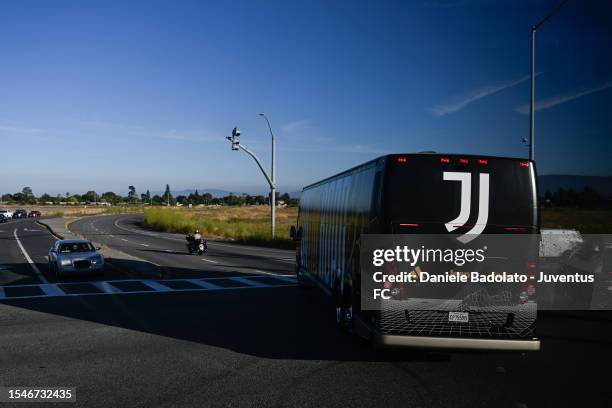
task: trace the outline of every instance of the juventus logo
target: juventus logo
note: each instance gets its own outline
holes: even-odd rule
[[[469,218],[471,205],[471,173],[465,172],[443,172],[443,179],[446,181],[459,181],[461,184],[461,199],[459,215],[454,220],[450,221],[445,224],[446,229],[450,232],[455,230],[460,227],[465,225]],[[489,202],[489,174],[481,173],[479,176],[479,195],[478,216],[475,225],[468,231],[464,234],[460,236],[456,239],[465,244],[471,241],[481,234],[485,228],[488,220]]]

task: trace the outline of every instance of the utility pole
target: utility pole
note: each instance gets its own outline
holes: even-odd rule
[[[260,113],[259,116],[263,117],[266,121],[271,137],[272,148],[271,155],[271,233],[273,240],[275,237],[275,214],[276,200],[275,196],[276,192],[275,167],[275,137],[272,130],[269,120],[265,113]]]
[[[530,120],[529,159],[533,161],[535,158],[535,39],[537,30],[549,19],[558,12],[561,7],[566,4],[568,0],[562,0],[555,8],[538,23],[531,27],[531,72],[530,104]]]
[[[239,138],[241,134],[240,130],[236,126],[232,131],[232,136],[227,136],[226,139],[230,141],[232,150],[242,150],[254,159],[264,176],[269,185],[271,193],[270,201],[271,205],[271,236],[273,240],[275,236],[275,192],[276,188],[275,183],[275,167],[274,163],[275,155],[275,140],[272,134],[272,177],[269,176],[258,157],[251,151],[240,143]]]

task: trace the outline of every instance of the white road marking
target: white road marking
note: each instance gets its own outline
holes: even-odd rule
[[[228,279],[239,282],[246,284],[250,286],[260,287],[267,286],[265,284],[251,280],[247,279],[249,278],[237,277],[233,277]]]
[[[114,238],[114,235],[110,234],[109,235],[109,236]]]
[[[54,284],[49,283],[45,284],[39,285],[40,289],[44,292],[46,296],[61,296],[65,295],[65,292],[60,289],[57,284]]]
[[[99,282],[95,281],[93,282],[89,282],[96,288],[104,293],[112,294],[113,293],[120,293],[121,291],[113,286],[108,282],[103,282],[105,281]]]
[[[157,291],[161,291],[164,292],[168,291],[172,291],[172,289],[164,285],[152,280],[144,280],[141,282],[148,286]]]
[[[18,245],[20,248],[25,258],[30,265],[32,269],[39,279],[43,284],[48,284],[49,282],[48,281],[43,275],[37,266],[32,260],[19,239],[17,232],[17,228],[15,228],[14,231],[14,236]]]
[[[149,245],[148,244],[140,243],[141,246],[149,247]]]
[[[265,271],[257,270],[254,271],[257,273],[268,275],[275,276],[279,276],[278,274]]]
[[[209,282],[196,279],[188,279],[187,281],[195,285],[208,289],[222,289],[222,287]]]
[[[195,279],[141,280],[123,280],[101,281],[79,282],[78,285],[90,285],[98,289],[99,292],[84,291],[83,293],[74,292],[70,291],[64,292],[58,284],[42,284],[14,285],[0,286],[0,298],[7,299],[41,298],[46,297],[68,297],[113,294],[113,295],[124,294],[145,294],[158,293],[212,291],[239,290],[266,288],[295,287],[295,280],[288,280],[292,275],[277,275],[275,278],[279,280],[278,284],[263,283],[256,280],[263,276],[251,275],[245,276],[237,276]],[[37,287],[45,294],[39,295],[13,296],[6,296],[6,287],[15,288]],[[120,289],[120,283],[127,282],[144,284],[149,288],[154,290],[124,290]],[[166,282],[188,282],[198,287],[196,288],[174,289],[166,284]],[[216,280],[229,280],[227,279],[246,284],[249,286],[220,286],[213,283]],[[75,285],[75,283],[66,282],[61,284],[63,286]]]
[[[127,239],[121,238],[122,241],[129,242]]]
[[[297,281],[297,277],[293,275],[276,275],[276,278],[284,281],[292,283],[296,283]]]
[[[202,258],[202,260],[208,262],[217,264],[215,263],[219,263],[218,262],[213,260]]]

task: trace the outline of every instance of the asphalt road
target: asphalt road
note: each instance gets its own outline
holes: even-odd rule
[[[352,342],[336,334],[320,298],[293,285],[274,285],[275,276],[294,273],[291,252],[211,243],[209,253],[201,257],[185,255],[184,238],[171,234],[152,233],[141,228],[137,215],[87,218],[72,225],[71,229],[143,260],[143,265],[158,265],[166,274],[155,282],[223,282],[223,290],[152,290],[146,293],[128,293],[10,298],[11,288],[21,290],[47,282],[54,288],[99,281],[142,280],[113,269],[100,276],[58,282],[48,272],[45,255],[55,238],[31,219],[0,224],[0,281],[5,295],[0,298],[0,386],[76,386],[76,406],[123,407],[229,406],[404,407],[513,407],[610,406],[609,370],[612,363],[612,324],[608,313],[574,315],[542,314],[538,328],[543,350],[534,354],[458,352],[429,353],[405,350],[376,351],[359,342]],[[238,278],[249,283],[235,287],[226,283]]]

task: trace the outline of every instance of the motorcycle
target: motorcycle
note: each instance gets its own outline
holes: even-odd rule
[[[207,245],[206,241],[202,238],[195,240],[192,236],[188,236],[186,237],[189,254],[197,253],[199,255],[203,255],[207,250]]]

